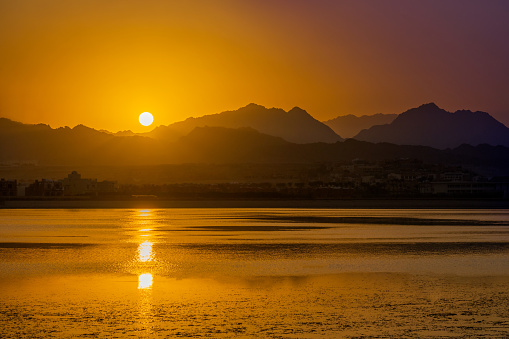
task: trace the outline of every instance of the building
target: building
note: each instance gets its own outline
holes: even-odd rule
[[[6,180],[2,178],[0,181],[0,196],[6,197],[15,196],[17,195],[17,181],[15,180]]]
[[[108,181],[104,181],[98,182],[97,179],[90,179],[82,178],[80,174],[76,171],[72,171],[67,177],[63,179],[63,183],[64,195],[68,196],[85,195],[94,195],[105,194],[110,193],[115,191],[116,182]]]
[[[61,180],[56,180],[42,179],[41,181],[37,180],[32,184],[25,188],[25,196],[62,196],[64,191],[63,190],[63,184]]]
[[[474,196],[481,197],[504,198],[509,198],[509,182],[500,182],[488,181],[484,182],[466,181],[442,181],[440,182],[430,182],[422,183],[419,187],[420,193],[427,194],[455,196]]]
[[[25,196],[26,190],[26,189],[30,184],[26,182],[22,181],[17,183],[17,196],[21,197],[24,196]]]
[[[441,174],[440,177],[442,181],[450,181],[457,182],[468,181],[469,177],[468,174],[461,172],[447,172]]]
[[[67,177],[63,179],[64,195],[68,196],[79,195],[84,195],[97,190],[97,180],[87,179],[83,179],[80,174],[76,171],[72,171]]]

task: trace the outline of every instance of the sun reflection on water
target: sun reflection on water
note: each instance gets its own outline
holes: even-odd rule
[[[141,213],[138,215],[142,217],[149,216],[151,215],[151,210],[149,209],[145,209],[138,211]]]
[[[151,210],[147,209],[138,210],[136,225],[137,224],[138,231],[135,237],[139,242],[137,250],[137,256],[136,260],[138,263],[138,290],[151,290],[153,282],[152,268],[153,264],[147,264],[155,260],[155,255],[153,249],[153,242],[149,239],[153,236],[152,231],[153,231],[151,218],[152,216]],[[146,299],[145,302],[149,302]]]
[[[145,242],[139,244],[138,249],[138,260],[142,262],[149,262],[153,260],[153,253],[152,249],[153,243],[149,241],[145,241]]]
[[[139,275],[138,280],[138,289],[151,289],[153,283],[153,279],[152,274],[148,273],[144,273],[144,274]]]

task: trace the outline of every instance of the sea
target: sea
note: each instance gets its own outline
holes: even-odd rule
[[[0,209],[0,338],[163,338],[184,337],[217,338],[509,338],[509,210],[407,209],[249,208],[189,208],[121,209]]]

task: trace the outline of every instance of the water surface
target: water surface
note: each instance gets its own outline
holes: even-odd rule
[[[0,210],[0,322],[2,337],[165,337],[169,336],[222,337],[273,337],[294,338],[374,336],[379,337],[505,337],[509,335],[509,211],[498,210],[248,209],[188,209],[145,210],[117,209],[35,210]]]

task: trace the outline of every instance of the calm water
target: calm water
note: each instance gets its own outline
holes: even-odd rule
[[[247,337],[305,338],[358,337],[509,337],[509,210],[371,210],[283,209],[169,209],[147,210],[114,209],[78,210],[0,210],[0,332],[2,338],[71,337]]]

